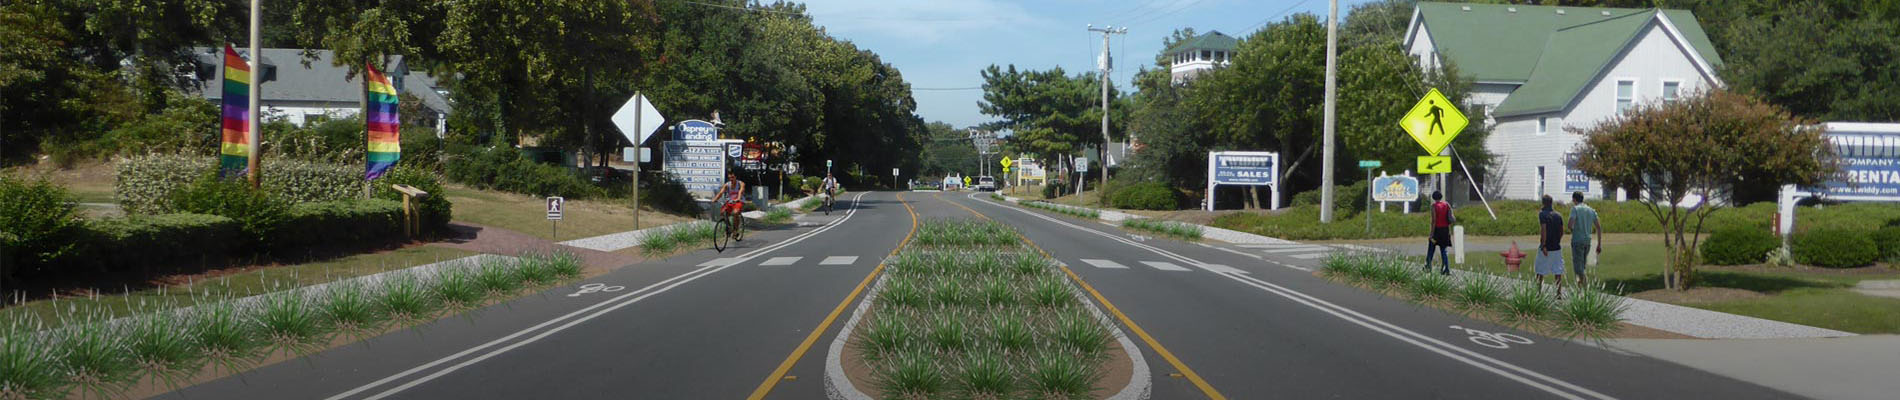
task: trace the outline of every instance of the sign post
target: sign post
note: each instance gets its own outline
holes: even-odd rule
[[[1365,211],[1362,213],[1366,214],[1364,218],[1367,236],[1370,237],[1370,219],[1372,199],[1371,193],[1374,189],[1371,183],[1372,178],[1371,174],[1373,170],[1379,168],[1383,163],[1378,160],[1362,160],[1358,162],[1358,167],[1366,170],[1368,189],[1368,194]]]
[[[1425,150],[1428,155],[1417,157],[1417,169],[1421,175],[1434,174],[1450,174],[1453,162],[1452,157],[1443,155],[1451,143],[1469,124],[1469,120],[1458,108],[1456,104],[1435,88],[1431,88],[1399,121],[1401,128]],[[1491,211],[1487,201],[1483,199],[1480,188],[1480,200],[1484,201],[1488,212],[1495,218],[1495,212]],[[1444,190],[1445,178],[1441,177],[1437,180],[1440,185],[1439,190]],[[1472,180],[1473,186],[1478,185],[1466,168],[1467,178]],[[1451,152],[1455,155],[1455,149]]]
[[[893,175],[893,187],[901,187],[901,186],[898,180],[900,170],[897,168],[893,168],[892,177]]]
[[[558,241],[558,222],[563,218],[564,198],[556,196],[546,198],[546,205],[547,219],[551,221],[552,227],[552,236]]]
[[[664,124],[664,118],[641,93],[637,93],[610,118],[616,126],[641,154],[635,154],[637,158],[633,159],[634,169],[632,177],[633,219],[634,229],[639,229],[639,211],[640,207],[639,184],[641,162],[645,161],[643,143]]]

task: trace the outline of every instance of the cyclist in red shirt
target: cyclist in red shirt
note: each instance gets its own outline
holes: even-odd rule
[[[1432,205],[1432,222],[1425,263],[1424,270],[1431,271],[1430,265],[1433,255],[1433,250],[1437,250],[1442,265],[1441,274],[1449,275],[1449,260],[1448,251],[1451,244],[1451,226],[1456,223],[1456,219],[1449,204],[1443,200],[1442,192],[1434,191],[1430,197],[1435,201]]]
[[[720,204],[721,215],[734,227],[738,227],[743,223],[740,215],[743,210],[745,183],[741,182],[735,173],[728,172],[728,182],[724,183],[714,197]],[[728,234],[735,240],[741,240],[737,229],[732,229]]]

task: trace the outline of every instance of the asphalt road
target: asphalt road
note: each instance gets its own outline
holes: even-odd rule
[[[820,226],[758,232],[724,254],[705,250],[622,268],[604,275],[449,318],[162,395],[169,399],[510,399],[628,398],[648,399],[823,398],[824,351],[850,310],[815,335],[812,331],[842,306],[856,306],[855,292],[919,219],[990,217],[1015,227],[1078,275],[1153,339],[1136,341],[1154,374],[1153,399],[1205,399],[1210,391],[1235,399],[1284,398],[1790,398],[1795,396],[1662,361],[1519,332],[1324,281],[1308,272],[1318,260],[1272,249],[1144,238],[1105,224],[1021,209],[957,193],[876,193],[846,201]],[[1521,335],[1529,344],[1471,339],[1485,334],[1452,327]],[[620,290],[578,293],[578,286],[597,283]],[[1189,375],[1203,378],[1206,388],[1190,383]],[[1156,350],[1167,349],[1176,361],[1161,356]],[[790,357],[807,342],[803,356]]]

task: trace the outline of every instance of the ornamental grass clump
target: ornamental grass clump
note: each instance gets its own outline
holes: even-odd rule
[[[314,349],[318,340],[324,339],[327,332],[326,320],[322,316],[321,309],[311,304],[308,298],[295,291],[288,291],[263,296],[259,301],[258,305],[249,309],[264,340],[275,348],[288,350],[298,354],[305,354]]]
[[[1408,268],[1414,276],[1406,287],[1414,299],[1428,302],[1449,299],[1457,288],[1454,279],[1449,276],[1430,271],[1412,270]]]
[[[1554,314],[1559,332],[1572,337],[1581,336],[1599,340],[1618,329],[1618,324],[1626,319],[1621,315],[1630,307],[1622,298],[1608,294],[1602,284],[1594,284],[1579,289],[1557,306]]]
[[[61,318],[68,319],[62,326],[51,333],[54,354],[58,355],[58,366],[62,369],[67,384],[84,392],[101,397],[105,397],[122,389],[126,381],[139,371],[131,359],[125,337],[115,325],[109,323],[109,317],[99,312],[69,313]]]
[[[4,322],[5,326],[0,326],[0,398],[15,399],[62,398],[66,396],[65,376],[60,367],[60,358],[53,345],[36,333],[44,326],[36,320],[28,321],[23,318]]]
[[[1452,300],[1461,308],[1472,312],[1490,309],[1503,301],[1505,297],[1505,284],[1501,283],[1497,277],[1479,273],[1472,273],[1465,276],[1457,290],[1452,294]]]
[[[1164,221],[1147,218],[1131,218],[1122,220],[1122,227],[1134,230],[1145,231],[1188,240],[1199,240],[1203,234],[1201,227],[1189,224],[1169,221]]]
[[[1084,398],[1095,389],[1094,384],[1099,374],[1099,369],[1093,361],[1070,353],[1054,350],[1045,350],[1033,356],[1025,378],[1027,388],[1033,398],[1064,398],[1069,399]]]
[[[326,288],[323,300],[319,305],[321,311],[337,332],[350,335],[358,335],[371,331],[380,326],[382,314],[375,301],[367,292],[364,285],[359,281],[351,280],[333,283]],[[438,293],[443,291],[438,288]]]
[[[258,350],[267,344],[261,337],[259,328],[236,303],[226,300],[213,302],[201,301],[193,308],[194,317],[189,319],[190,325],[185,329],[196,337],[198,347],[202,350],[206,360],[228,372],[236,372],[247,366],[250,358],[256,355]]]
[[[1016,373],[1005,360],[1003,356],[993,351],[967,352],[960,363],[955,382],[960,386],[959,394],[961,398],[976,399],[997,399],[1006,398],[1016,390]]]
[[[146,374],[164,382],[170,387],[176,388],[201,366],[202,354],[201,350],[188,331],[179,328],[192,325],[186,321],[190,314],[171,311],[177,307],[174,303],[151,308],[141,303],[138,309],[145,315],[129,321],[124,328],[128,356],[133,365]]]
[[[481,303],[485,297],[485,291],[475,283],[474,273],[465,268],[446,268],[437,275],[432,289],[434,296],[442,302],[446,307],[458,309],[472,306]]]
[[[1509,292],[1498,306],[1504,315],[1504,321],[1519,325],[1533,323],[1551,314],[1555,308],[1556,302],[1553,297],[1545,294],[1537,284],[1520,281],[1511,286]]]
[[[514,272],[509,261],[491,258],[480,265],[474,275],[476,286],[486,293],[493,295],[501,295],[513,292],[521,287],[521,282]]]
[[[382,314],[393,320],[407,322],[416,321],[430,314],[435,300],[421,281],[411,274],[404,273],[386,278],[381,283],[376,301]]]

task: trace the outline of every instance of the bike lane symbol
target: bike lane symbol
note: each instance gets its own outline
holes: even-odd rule
[[[579,286],[579,291],[575,293],[567,295],[569,297],[578,297],[584,294],[587,294],[601,292],[615,292],[626,289],[624,286],[608,286],[602,283],[591,283]]]
[[[1500,332],[1496,333],[1479,330],[1451,324],[1450,328],[1456,330],[1462,330],[1469,335],[1468,339],[1473,343],[1478,345],[1496,349],[1507,349],[1511,347],[1511,344],[1528,345],[1535,343],[1530,339],[1514,334]]]

